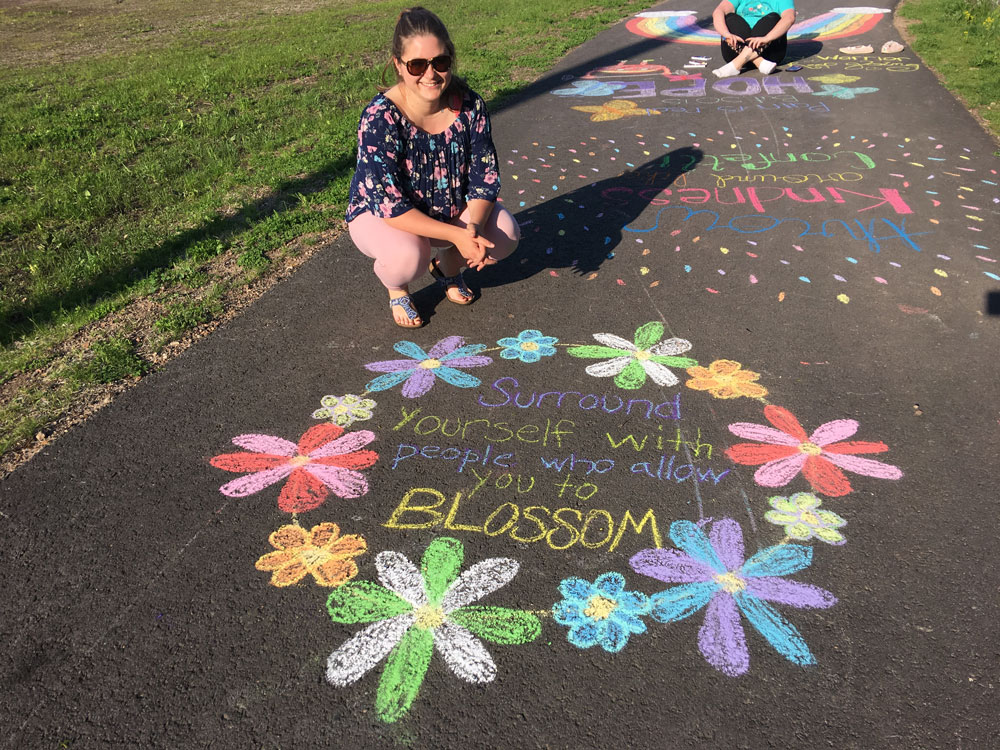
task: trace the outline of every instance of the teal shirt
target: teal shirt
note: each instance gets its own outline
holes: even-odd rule
[[[756,18],[760,18],[772,12],[780,14],[784,11],[794,7],[793,0],[732,0],[734,5],[736,13],[740,16],[747,19]]]

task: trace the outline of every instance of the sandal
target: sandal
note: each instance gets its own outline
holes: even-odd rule
[[[429,270],[430,274],[437,280],[437,283],[445,289],[445,295],[453,304],[468,305],[474,301],[475,297],[474,293],[466,286],[461,271],[453,276],[445,276],[439,267],[437,257],[430,261]],[[464,301],[459,301],[446,294],[451,289],[456,289]]]
[[[421,328],[424,324],[415,308],[413,307],[411,297],[407,294],[400,297],[389,300],[390,311],[393,307],[399,307],[403,310],[410,321],[419,320],[419,323],[412,325],[407,325],[399,322],[393,314],[393,322],[398,326],[402,328]]]

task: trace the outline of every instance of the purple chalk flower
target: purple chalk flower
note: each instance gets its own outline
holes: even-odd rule
[[[379,361],[364,365],[370,371],[386,373],[370,381],[365,388],[372,392],[386,390],[403,382],[402,395],[408,398],[416,398],[427,393],[437,378],[457,387],[472,388],[481,385],[481,380],[456,368],[479,367],[492,364],[492,358],[487,356],[476,356],[487,347],[483,344],[464,345],[464,338],[452,335],[437,342],[428,353],[415,343],[408,341],[397,342],[393,349],[411,359]]]
[[[802,608],[828,608],[838,601],[830,592],[814,586],[781,578],[809,567],[812,560],[812,547],[792,544],[781,544],[766,548],[745,561],[742,531],[737,521],[725,518],[712,524],[709,536],[697,525],[689,521],[676,521],[671,525],[670,538],[679,549],[649,549],[641,551],[630,560],[631,567],[638,572],[664,582],[682,584],[650,596],[651,617],[664,623],[679,621],[707,607],[705,618],[699,633],[699,650],[712,666],[731,677],[741,675],[749,669],[749,655],[740,614],[784,657],[801,666],[815,664],[815,659],[798,630],[767,602]]]

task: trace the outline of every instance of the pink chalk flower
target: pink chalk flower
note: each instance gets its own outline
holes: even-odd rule
[[[347,433],[337,425],[326,423],[312,427],[303,434],[297,444],[282,438],[259,434],[244,434],[233,438],[232,443],[249,451],[215,456],[209,461],[215,467],[232,472],[251,472],[220,487],[222,494],[232,497],[247,497],[288,477],[278,499],[279,510],[294,513],[312,510],[324,502],[331,491],[341,498],[356,498],[368,493],[368,482],[359,470],[371,467],[379,457],[375,451],[360,449],[375,439],[374,433],[364,430]]]
[[[737,464],[761,465],[753,477],[759,485],[767,487],[784,487],[801,472],[815,492],[837,497],[846,495],[853,490],[843,470],[871,477],[886,479],[900,479],[903,473],[896,466],[860,457],[855,454],[886,452],[889,446],[881,442],[845,441],[857,432],[860,423],[849,419],[834,420],[821,425],[809,435],[790,411],[776,405],[767,405],[763,414],[774,428],[752,423],[735,423],[728,426],[734,435],[759,442],[736,444],[726,450],[726,455]]]

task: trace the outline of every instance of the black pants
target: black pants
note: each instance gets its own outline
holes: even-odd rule
[[[770,13],[760,18],[752,28],[744,18],[733,12],[725,16],[726,25],[731,33],[744,39],[752,37],[762,37],[769,33],[782,18],[778,13]],[[765,59],[775,63],[781,63],[786,54],[788,41],[787,34],[767,44],[759,53]],[[724,59],[727,63],[736,58],[741,50],[734,50],[723,40],[721,44],[721,52]]]

